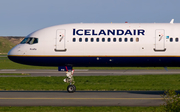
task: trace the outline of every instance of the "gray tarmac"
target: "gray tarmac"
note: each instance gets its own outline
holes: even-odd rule
[[[159,70],[90,70],[86,69],[78,70],[80,69],[75,69],[74,76],[105,76],[112,75],[116,76],[125,75],[150,75],[165,74],[163,75],[170,74],[180,74],[180,70],[178,69],[173,69],[166,71],[165,69]],[[66,76],[66,72],[64,72],[56,70],[38,70],[22,69],[0,69],[0,73],[23,73],[23,74],[27,73],[31,75],[24,75],[20,76],[8,75],[10,76],[6,75],[0,75],[0,77],[31,77],[48,76]]]
[[[74,93],[69,93],[65,91],[0,91],[0,106],[159,106],[163,104],[164,103],[163,99],[160,95],[164,93],[163,91],[78,91]]]

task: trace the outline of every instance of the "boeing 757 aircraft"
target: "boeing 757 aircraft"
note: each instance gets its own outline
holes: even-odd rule
[[[71,24],[59,25],[46,28],[36,31],[30,34],[19,44],[9,51],[8,58],[13,61],[18,63],[30,65],[45,66],[58,66],[60,71],[67,71],[67,77],[64,81],[71,84],[67,87],[67,92],[75,92],[76,88],[74,82],[73,75],[74,71],[72,67],[133,67],[155,67],[180,66],[180,23],[174,23],[172,19],[170,23],[89,23]]]

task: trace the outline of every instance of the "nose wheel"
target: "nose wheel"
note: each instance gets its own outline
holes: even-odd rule
[[[67,87],[67,91],[70,93],[72,93],[76,91],[76,86],[74,85],[70,85]]]
[[[76,91],[76,86],[74,85],[75,83],[73,76],[74,70],[66,72],[67,79],[66,77],[64,80],[64,82],[69,83],[69,87],[68,85],[67,90],[69,93],[72,93]]]

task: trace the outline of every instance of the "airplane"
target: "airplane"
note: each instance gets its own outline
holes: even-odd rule
[[[10,50],[8,54],[8,58],[13,61],[19,63],[28,65],[45,66],[57,66],[59,71],[67,71],[65,82],[70,83],[66,90],[70,93],[76,92],[76,87],[74,84],[75,82],[73,76],[74,71],[72,67],[167,67],[169,66],[174,67],[180,65],[180,23],[175,23],[173,18],[170,23],[105,23],[79,23],[58,25],[45,28],[41,29],[30,34],[22,40],[22,42]]]

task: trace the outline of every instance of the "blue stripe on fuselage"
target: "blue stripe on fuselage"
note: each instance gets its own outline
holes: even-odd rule
[[[18,63],[30,65],[45,66],[68,66],[91,67],[113,67],[119,66],[120,68],[121,66],[138,67],[153,66],[151,67],[166,66],[180,66],[179,61],[180,63],[180,57],[39,57],[21,56],[8,56],[9,59],[13,61]]]

